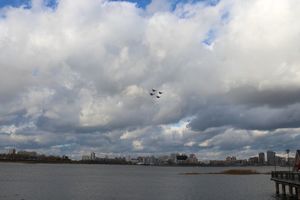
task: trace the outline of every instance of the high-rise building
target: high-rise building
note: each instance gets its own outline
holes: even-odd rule
[[[8,154],[14,154],[12,155],[16,154],[16,149],[12,148],[14,149],[10,149],[8,150]]]
[[[170,155],[170,161],[175,164],[177,164],[177,154],[173,153]]]
[[[276,153],[272,151],[267,151],[267,164],[270,165],[275,165],[276,163],[275,164],[275,159]]]
[[[226,161],[229,162],[236,161],[237,160],[235,156],[228,156],[227,158],[226,156]]]
[[[260,165],[264,165],[265,163],[265,153],[264,152],[260,152],[258,157],[259,159],[259,163]]]
[[[91,159],[92,160],[96,160],[96,156],[95,152],[91,152],[90,160]]]
[[[188,160],[188,161],[190,164],[194,164],[198,163],[198,160],[195,154],[190,154]]]

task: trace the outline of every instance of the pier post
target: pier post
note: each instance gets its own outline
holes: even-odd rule
[[[282,195],[285,196],[286,196],[286,189],[285,184],[282,183]]]
[[[292,185],[288,185],[289,189],[289,195],[292,196],[293,196],[293,186]]]
[[[275,183],[276,189],[276,194],[278,197],[279,193],[279,183],[277,182]]]
[[[272,175],[271,180],[275,182],[276,196],[281,196],[285,199],[286,198],[291,199],[300,200],[300,171],[298,172],[292,172],[281,171],[277,172],[273,172]]]

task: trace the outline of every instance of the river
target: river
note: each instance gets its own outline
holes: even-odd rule
[[[270,175],[182,175],[182,173],[196,172],[200,173],[213,172],[219,172],[230,168],[212,167],[165,167],[110,165],[47,164],[0,163],[0,199],[7,200],[214,200],[218,199],[227,200],[274,200],[274,183],[270,181]],[[274,169],[270,167],[251,168],[261,172],[267,172]]]

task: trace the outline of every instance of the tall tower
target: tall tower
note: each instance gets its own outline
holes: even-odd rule
[[[275,161],[276,160],[275,156],[276,156],[275,152],[271,151],[267,151],[267,164],[270,165],[275,165],[276,164]]]
[[[95,152],[91,152],[90,160],[91,159],[92,160],[96,160],[96,156]]]
[[[264,152],[260,152],[258,157],[259,159],[259,163],[260,165],[264,165],[265,163],[265,153]]]

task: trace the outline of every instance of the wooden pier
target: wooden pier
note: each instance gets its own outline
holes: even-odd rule
[[[277,197],[278,196],[290,197],[294,199],[300,200],[300,172],[279,171],[272,171],[271,176],[271,180],[275,182],[275,188]]]

